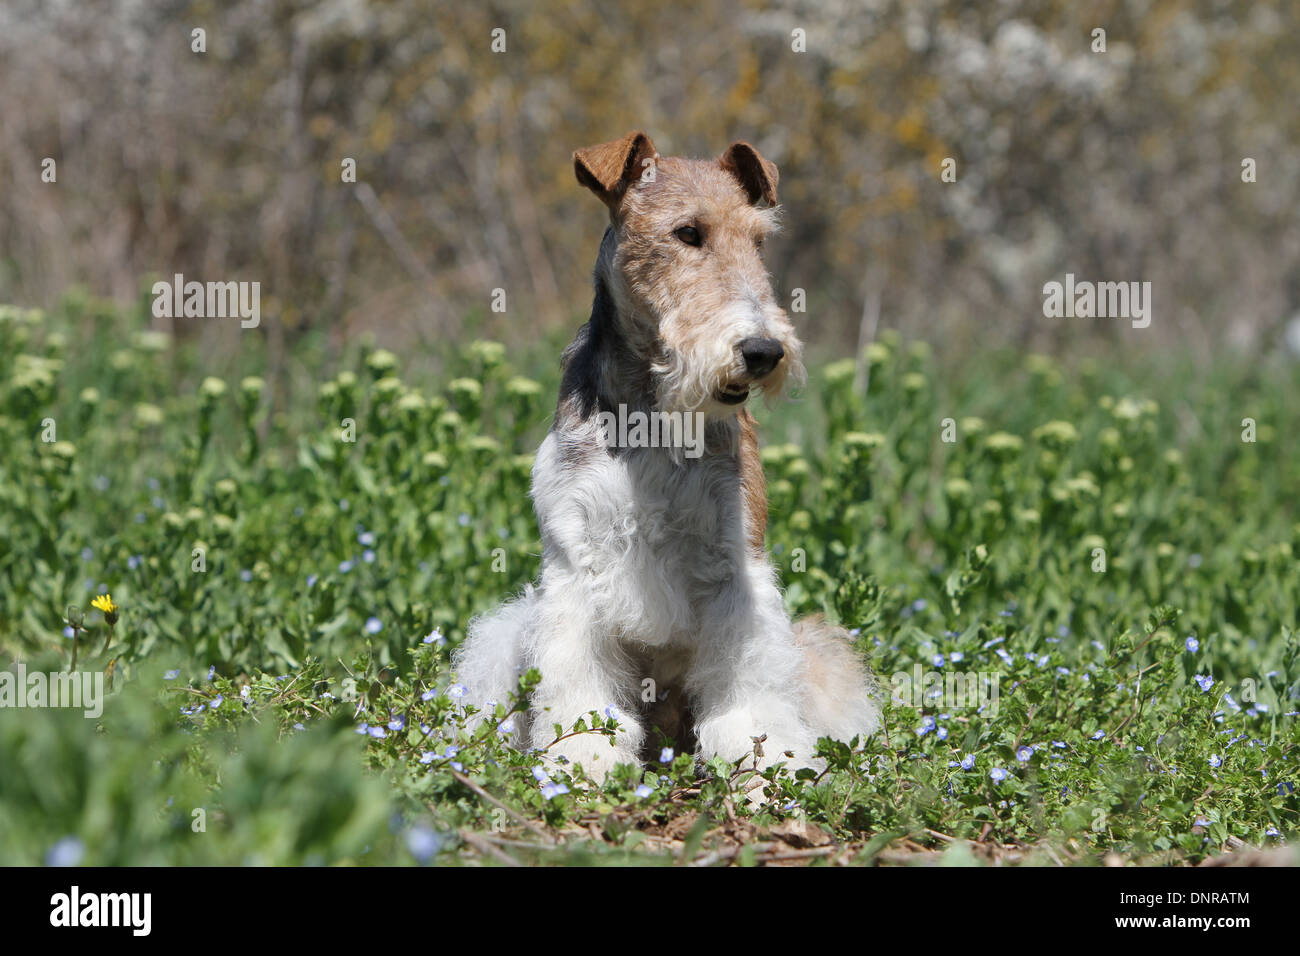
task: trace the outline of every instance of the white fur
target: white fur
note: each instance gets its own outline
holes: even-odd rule
[[[520,744],[544,749],[553,739],[555,722],[568,729],[578,718],[615,706],[622,726],[612,748],[606,738],[588,734],[567,739],[553,748],[597,777],[617,762],[634,763],[646,732],[637,715],[645,678],[671,693],[685,694],[692,703],[700,754],[736,760],[754,751],[754,738],[766,733],[763,764],[782,760],[792,750],[796,766],[816,766],[812,754],[818,735],[872,733],[879,719],[864,685],[853,701],[819,706],[770,564],[746,547],[747,529],[735,484],[734,461],[718,454],[687,461],[658,449],[635,449],[614,458],[603,453],[567,463],[559,455],[557,434],[553,431],[542,444],[533,470],[533,495],[544,544],[541,582],[492,614],[475,619],[455,662],[471,701],[506,700],[523,669],[537,666],[543,678],[533,697],[531,720],[518,722]]]

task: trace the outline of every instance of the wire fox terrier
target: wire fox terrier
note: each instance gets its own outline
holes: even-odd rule
[[[554,425],[537,452],[531,488],[543,546],[540,582],[490,615],[476,618],[455,658],[458,675],[472,703],[505,702],[530,666],[542,673],[526,714],[516,721],[516,742],[543,750],[554,741],[553,727],[613,708],[621,725],[613,739],[591,734],[570,737],[551,748],[598,779],[614,765],[648,759],[665,739],[687,752],[734,761],[753,755],[759,767],[785,760],[796,766],[820,766],[812,754],[820,735],[844,740],[873,733],[880,721],[873,683],[846,633],[816,617],[791,624],[764,548],[767,505],[754,419],[744,405],[753,388],[773,397],[802,374],[800,341],[774,295],[760,252],[764,238],[776,228],[777,168],[747,143],[737,141],[716,161],[659,157],[647,135],[637,133],[574,153],[576,179],[606,203],[610,217],[595,266],[592,316],[563,354],[563,374]],[[608,424],[636,415],[677,417],[660,434],[681,439],[695,420],[703,437],[691,455],[679,442],[619,441]]]

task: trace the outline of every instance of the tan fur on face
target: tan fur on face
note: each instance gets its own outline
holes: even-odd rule
[[[789,379],[802,377],[801,346],[785,313],[776,301],[758,245],[778,227],[776,210],[757,207],[736,172],[715,161],[658,158],[653,183],[634,178],[611,215],[618,244],[607,277],[629,340],[651,342],[659,405],[666,410],[701,410],[718,419],[734,415],[739,407],[716,402],[714,395],[726,385],[755,385],[768,395],[778,395]],[[737,347],[741,339],[752,336],[776,338],[787,352],[777,368],[757,382],[749,378]],[[698,247],[683,242],[674,232],[685,226],[695,227],[703,239]]]

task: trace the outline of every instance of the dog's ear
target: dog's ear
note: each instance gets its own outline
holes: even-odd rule
[[[647,160],[654,160],[658,154],[650,138],[641,131],[633,131],[618,140],[580,149],[573,154],[575,174],[578,182],[596,194],[612,211],[616,209],[628,185],[635,179],[643,175]]]
[[[774,207],[777,203],[777,185],[779,176],[777,167],[763,157],[753,146],[742,140],[732,144],[719,159],[720,166],[737,178],[753,203],[757,203],[761,198]]]

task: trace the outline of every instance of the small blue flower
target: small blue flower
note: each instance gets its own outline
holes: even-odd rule
[[[210,701],[208,706],[214,710],[219,708],[224,701],[224,696],[219,694]]]
[[[128,558],[128,568],[131,570],[135,570],[139,568],[143,562],[141,556],[133,555]]]
[[[421,765],[427,765],[437,758],[436,752],[430,751],[423,751],[418,761]]]
[[[252,570],[244,569],[239,572],[240,579],[246,583],[252,581],[253,577]]]
[[[166,680],[175,680],[179,675],[180,671],[176,669],[165,671],[164,678]]]
[[[358,543],[365,547],[372,547],[375,543],[375,535],[369,531],[363,531],[357,536]]]
[[[421,698],[422,701],[427,701],[433,699],[437,694],[437,690],[431,689],[422,693]]]
[[[316,584],[318,579],[315,574],[307,575],[306,582],[308,588],[312,588]]]
[[[643,783],[637,787],[634,793],[638,798],[643,799],[647,798],[653,794],[653,789],[648,785]]]
[[[354,563],[351,559],[340,562],[338,566],[339,573],[348,574],[354,567]]]
[[[942,668],[946,662],[943,654],[935,654],[933,658],[932,657],[933,666],[937,668]]]
[[[531,772],[537,782],[542,783],[549,781],[549,775],[543,767],[539,765],[531,768]]]
[[[541,786],[541,793],[548,801],[552,799],[556,796],[569,793],[569,789],[565,784],[548,783]]]
[[[388,729],[395,731],[400,731],[404,729],[406,724],[406,720],[404,715],[398,715],[389,720],[387,725]]]
[[[990,772],[990,778],[996,783],[1000,783],[1008,777],[1008,772],[1004,769],[1000,767],[995,767]]]
[[[1203,692],[1208,692],[1215,683],[1212,677],[1205,675],[1195,675],[1194,679]]]
[[[451,697],[459,699],[464,697],[468,692],[467,688],[461,684],[456,684],[449,687],[448,692]]]
[[[423,643],[428,644],[435,643],[441,646],[445,643],[445,639],[438,628],[433,628],[435,629],[423,638]]]
[[[85,852],[85,846],[80,839],[74,836],[69,836],[61,839],[54,844],[47,853],[45,860],[46,867],[74,867],[80,864]]]
[[[462,527],[467,527],[471,522],[470,514],[464,513],[460,513],[457,518],[458,524]]]
[[[305,726],[300,722],[298,722],[293,725],[293,729],[301,731],[305,730]]]
[[[1016,757],[1019,762],[1027,762],[1033,757],[1034,751],[1032,747],[1028,746],[1020,746],[1016,752]]]
[[[512,718],[509,718],[498,725],[498,732],[504,735],[508,735],[514,733],[516,728]]]
[[[1090,739],[1094,740],[1094,741],[1103,739],[1105,736],[1104,730],[1099,729]]]
[[[383,623],[379,618],[371,616],[373,617],[368,618],[365,624],[365,631],[369,634],[375,634],[383,629]]]
[[[75,637],[75,631],[70,625],[63,628],[63,634],[65,638],[71,638]]]
[[[207,680],[210,681],[214,679],[215,673],[215,665],[210,665],[210,667],[207,676]]]
[[[915,612],[920,612],[925,610],[928,606],[928,602],[922,598],[918,598],[912,603],[912,607]]]
[[[1188,636],[1185,642],[1186,649],[1190,652],[1194,653],[1199,650],[1199,640],[1194,636]]]
[[[408,831],[405,838],[406,845],[409,851],[416,860],[423,864],[436,855],[442,844],[442,840],[436,833],[426,826],[417,826]]]
[[[1207,827],[1212,823],[1209,819],[1203,816],[1197,816],[1193,822],[1193,827]]]
[[[375,726],[371,726],[368,730],[369,735],[373,738],[378,739],[383,739],[387,737],[387,732],[383,727]]]
[[[960,765],[962,769],[968,771],[974,769],[976,762],[976,758],[974,754],[967,754],[961,761]]]
[[[947,740],[949,733],[948,728],[944,727],[939,727],[936,732],[937,739],[942,740]]]
[[[666,764],[671,763],[674,758],[674,753],[673,748],[667,747],[662,749],[659,759],[659,762]]]
[[[1209,765],[1214,768],[1222,767],[1222,758],[1218,755],[1212,755],[1208,760]]]
[[[374,550],[370,549],[363,550],[362,558],[365,563],[373,563],[376,559],[376,554]]]

